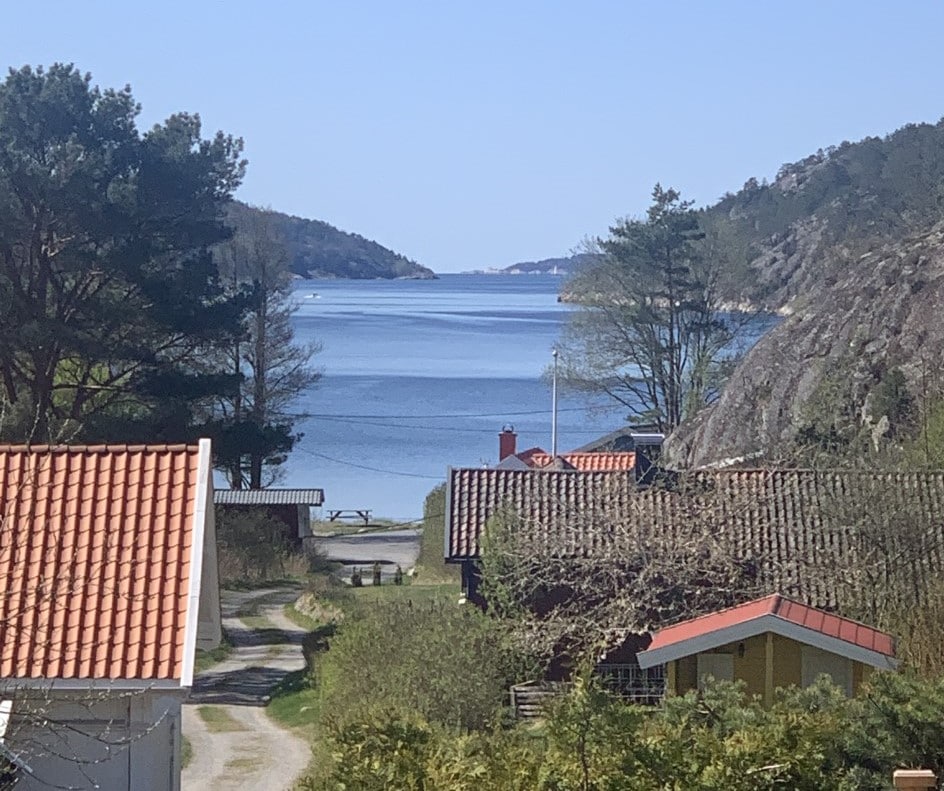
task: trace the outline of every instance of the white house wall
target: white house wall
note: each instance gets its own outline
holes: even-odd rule
[[[99,697],[95,692],[35,701],[31,704],[16,700],[7,746],[20,755],[33,773],[21,770],[16,789],[48,791],[50,787],[115,791],[180,791],[181,741],[180,737],[182,692],[166,693],[145,691]],[[23,713],[29,704],[34,712],[23,722]],[[38,715],[45,717],[47,722],[42,724]]]
[[[206,512],[204,526],[201,588],[199,596],[199,606],[196,648],[202,650],[210,650],[220,645],[222,638],[220,595],[216,532],[215,527],[215,512],[213,492],[212,475],[209,475],[207,481],[208,493],[206,501]]]

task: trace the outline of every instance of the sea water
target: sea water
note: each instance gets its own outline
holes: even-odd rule
[[[298,343],[318,342],[324,348],[312,361],[324,373],[318,385],[302,395],[292,409],[302,416],[295,427],[304,434],[285,466],[280,486],[323,488],[329,509],[372,509],[374,516],[408,520],[421,516],[424,496],[445,477],[448,466],[479,466],[498,462],[498,434],[506,424],[516,428],[519,449],[551,445],[551,385],[545,373],[552,361],[551,353],[572,307],[556,301],[562,279],[556,276],[444,275],[437,280],[357,281],[342,280],[296,281],[294,293],[298,306],[293,322]],[[558,446],[561,451],[575,448],[625,424],[625,412],[586,397],[564,394],[559,401]]]

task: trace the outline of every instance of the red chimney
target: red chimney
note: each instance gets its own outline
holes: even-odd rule
[[[515,434],[513,426],[507,425],[503,429],[499,436],[499,462],[508,457],[516,454],[516,443],[517,435]]]

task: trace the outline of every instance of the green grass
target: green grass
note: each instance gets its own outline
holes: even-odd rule
[[[232,759],[225,764],[224,770],[229,771],[235,771],[241,773],[251,771],[257,767],[259,762],[257,757],[240,757]]]
[[[209,732],[233,732],[246,730],[246,728],[234,719],[224,708],[217,706],[202,706],[196,711],[205,724]]]
[[[385,601],[402,601],[425,602],[446,599],[457,601],[462,587],[458,584],[424,584],[418,581],[409,585],[397,586],[391,584],[378,586],[367,586],[360,588],[352,588],[356,602]]]
[[[364,534],[389,530],[411,529],[420,526],[418,522],[407,523],[390,519],[381,518],[372,520],[370,524],[365,526],[362,521],[341,521],[329,522],[325,521],[313,522],[311,526],[312,532],[315,536],[345,535]]]
[[[218,647],[208,650],[197,650],[195,653],[195,659],[194,672],[198,674],[204,672],[227,658],[234,649],[225,636]]]
[[[314,631],[318,627],[319,623],[311,617],[297,610],[293,604],[288,604],[283,608],[283,612],[287,619],[300,628],[310,632]]]
[[[193,759],[193,748],[191,743],[187,737],[183,735],[181,742],[181,768],[186,769]]]
[[[271,700],[266,709],[267,715],[282,726],[302,733],[312,738],[316,735],[318,722],[320,718],[320,692],[310,682],[308,669],[289,674],[272,693]]]
[[[417,578],[422,582],[460,584],[461,578],[460,566],[453,564],[446,564],[443,557],[443,539],[445,504],[445,485],[441,484],[433,489],[428,495],[424,503],[423,529],[420,541],[420,551],[416,566]]]

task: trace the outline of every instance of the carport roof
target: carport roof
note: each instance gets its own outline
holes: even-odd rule
[[[216,490],[214,494],[214,502],[218,505],[299,505],[322,506],[324,501],[324,489],[229,489],[227,490]]]

